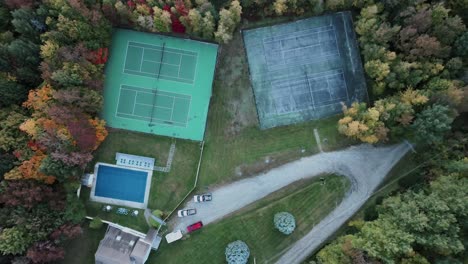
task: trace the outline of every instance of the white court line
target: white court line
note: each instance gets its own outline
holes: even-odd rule
[[[134,91],[135,92],[134,103],[132,113],[133,115],[135,111],[136,102],[136,99],[138,95],[138,92]],[[120,95],[119,98],[120,100]]]
[[[336,35],[336,31],[334,30],[333,29],[334,33],[333,31],[334,34],[335,42],[337,49],[339,57],[341,58],[341,55],[339,50],[338,43]]]
[[[283,82],[294,83],[299,83],[303,81],[304,80],[297,79],[292,81],[288,81],[292,78],[286,78],[282,80],[277,80],[270,82],[273,83]],[[341,73],[330,74],[318,76],[310,77],[308,76],[307,80],[308,79],[317,79],[329,77],[331,76],[342,75],[343,73],[339,72]],[[302,78],[305,79],[307,78]]]
[[[160,62],[159,61],[145,60],[143,61],[148,62],[160,64]],[[179,66],[177,64],[173,64],[161,62],[161,64],[163,64],[173,66]]]
[[[350,56],[350,60],[352,65],[352,70],[354,74],[355,71],[353,59],[351,53],[352,51],[349,45],[348,36],[345,22],[344,15],[345,14],[341,13],[343,24],[343,25],[345,29],[345,33],[346,43],[348,50],[348,52]]]
[[[336,54],[325,55],[321,57],[319,58],[321,59],[311,59],[306,61],[302,63],[294,63],[294,62],[286,64],[282,64],[279,66],[288,66],[286,67],[282,67],[278,69],[271,69],[276,65],[267,65],[267,67],[270,73],[276,71],[284,71],[287,69],[293,68],[297,68],[299,66],[309,65],[313,64],[309,62],[317,62],[328,61],[328,57],[336,56],[338,54],[334,53]]]
[[[158,120],[164,122],[166,122],[165,121],[179,124],[183,124],[185,128],[186,126],[187,128],[187,123],[185,123],[174,121],[164,120],[166,119],[154,118],[153,116],[153,120]],[[130,116],[142,118],[150,120],[151,119],[150,117],[135,115],[128,114],[124,113],[119,113],[121,114],[128,115]],[[137,119],[131,118],[118,116],[119,112],[118,114],[117,112],[115,116],[118,118],[121,118],[136,121],[142,121]],[[165,125],[169,125],[171,124],[163,123]],[[183,126],[178,126],[181,127]]]
[[[326,78],[327,88],[330,100],[332,99],[331,95],[330,86],[328,79],[329,78]]]
[[[181,66],[182,56],[180,56],[180,58],[178,68],[178,77],[180,77],[180,70]]]
[[[176,79],[187,81],[189,81],[191,85],[192,84],[194,83],[194,80],[192,80],[184,78],[176,77],[161,74],[158,76],[161,76]],[[141,73],[150,74],[152,73],[145,72],[139,71],[141,72],[130,70],[126,70],[127,72],[125,73],[130,74],[137,75],[141,76]],[[157,76],[151,77],[150,77],[143,75],[144,77],[153,78]]]
[[[175,98],[174,98],[171,110],[171,115],[170,119],[172,122],[173,118],[173,115],[175,103]]]
[[[309,29],[297,31],[287,34],[280,34],[276,35],[273,37],[262,38],[263,43],[268,43],[277,42],[282,40],[293,39],[299,37],[307,36],[318,33],[326,32],[332,30],[333,30],[333,28],[331,29],[316,31],[311,32],[316,28],[313,29]],[[304,34],[298,34],[297,36],[291,37],[291,34],[295,34],[297,33],[304,32],[306,31],[310,31],[310,33]],[[323,26],[321,27],[315,27],[318,28],[328,28],[331,26]],[[283,36],[288,36],[285,38],[280,38]],[[271,39],[275,39],[273,40],[265,40],[269,38]]]
[[[120,101],[122,86],[122,85],[121,83],[119,90],[119,94],[117,103],[116,108],[116,112],[115,110],[116,114],[118,112],[118,108]]]
[[[273,83],[280,86],[283,83],[287,83],[291,82],[291,79],[295,79],[294,83],[299,83],[305,79],[303,75],[287,75],[286,77],[272,81],[266,81],[259,83],[262,84],[269,84],[271,85]],[[340,72],[334,74],[330,74],[318,75],[319,73],[313,74],[319,76],[312,76],[308,75],[309,79],[319,79],[323,77],[326,77],[338,75],[343,75],[344,77],[344,73],[340,70]],[[269,88],[265,89],[255,89],[258,91],[266,91],[271,89]],[[324,71],[326,72],[330,72],[335,71],[337,70],[333,70],[329,71]]]
[[[125,56],[125,60],[123,64],[122,73],[123,74],[124,74],[126,69],[125,66],[127,61],[128,55],[129,40],[128,42],[127,40],[127,44]]]
[[[308,84],[308,88],[310,96],[311,96],[313,109],[315,110],[315,101],[313,96],[312,87],[311,89],[310,78],[309,80],[308,76],[306,76],[307,84]]]
[[[141,72],[142,66],[144,55],[145,50],[143,49],[141,50],[143,50],[141,58],[140,67],[139,68]]]
[[[140,93],[144,93],[153,95],[155,94],[151,92],[137,91],[129,89],[122,88],[122,90],[126,90],[133,91]],[[173,98],[173,99],[177,97],[173,96],[160,94],[157,95],[158,97],[163,96],[171,98]]]
[[[191,98],[192,96],[188,94],[181,93],[177,93],[171,92],[164,90],[159,90],[157,91],[163,92],[175,94],[188,96],[189,97]],[[143,87],[135,85],[126,85],[126,86],[138,88],[146,90],[152,91],[154,90],[146,87]],[[137,90],[134,90],[126,88],[121,88],[127,90],[135,91]],[[148,93],[153,94],[152,92],[145,92],[143,93]],[[138,92],[144,92],[142,91],[137,91]],[[163,96],[165,96],[164,94]]]
[[[152,104],[136,103],[135,104],[147,106],[157,107],[158,108],[171,109],[171,107],[160,106],[156,105],[153,106]]]
[[[181,49],[181,50],[190,52],[195,53],[196,53],[196,55],[190,54],[181,53],[170,51],[164,50],[164,53],[171,53],[180,55],[184,55],[189,56],[196,57],[198,56],[198,52],[188,51],[190,50],[185,50]],[[158,51],[162,51],[162,49],[156,49],[152,48],[144,47],[130,45],[128,46],[134,47],[146,49]],[[151,45],[149,44],[144,44],[147,45]]]
[[[185,122],[186,126],[185,126],[186,128],[188,123],[191,110],[191,101],[192,101],[190,97],[188,108],[189,110],[187,113],[186,120],[186,124]],[[205,120],[205,124],[206,126],[206,122]]]
[[[194,75],[192,84],[196,83],[195,82],[195,77],[197,76],[198,64],[198,58],[196,58],[196,63],[194,71]]]

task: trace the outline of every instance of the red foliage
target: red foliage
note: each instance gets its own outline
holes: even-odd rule
[[[78,118],[74,120],[70,120],[67,125],[69,131],[75,141],[78,148],[83,151],[89,151],[93,150],[97,140],[96,135],[96,130],[89,122],[85,117],[81,117],[83,118]]]
[[[186,30],[185,27],[180,21],[175,14],[171,12],[171,10],[170,6],[166,4],[163,8],[163,10],[168,11],[171,15],[172,27],[172,31],[178,33],[185,33]]]
[[[91,52],[92,56],[90,59],[90,61],[94,64],[104,64],[107,62],[108,56],[108,48],[98,48],[100,49]]]
[[[78,166],[82,168],[85,168],[86,164],[91,161],[93,157],[91,153],[87,152],[74,152],[64,153],[57,151],[55,151],[50,154],[52,158],[62,161],[64,163],[69,166]]]
[[[22,7],[26,7],[28,8],[32,7],[35,1],[33,0],[5,0],[4,2],[7,7],[11,9],[18,9]]]
[[[55,241],[57,240],[68,239],[72,239],[77,237],[83,233],[83,231],[80,225],[66,224],[64,224],[55,230],[50,234],[50,238]]]
[[[133,1],[129,0],[127,2],[127,7],[128,5],[130,9],[136,8],[135,7],[136,5]]]
[[[172,26],[172,31],[178,33],[184,33],[186,32],[186,28],[185,27],[175,15],[171,14]]]
[[[189,11],[186,7],[184,2],[181,0],[176,0],[174,4],[178,14],[181,16],[187,16]]]
[[[49,186],[45,185],[33,180],[11,180],[5,181],[0,195],[0,203],[7,207],[11,207],[22,206],[26,208],[30,209],[39,203],[46,202],[50,205],[55,200],[60,200],[63,198],[60,193],[55,192],[53,188]]]
[[[42,241],[40,242],[36,242],[33,246],[28,249],[27,253],[27,257],[34,263],[46,263],[55,261],[64,258],[65,252],[63,248],[58,246],[54,243],[50,241]]]

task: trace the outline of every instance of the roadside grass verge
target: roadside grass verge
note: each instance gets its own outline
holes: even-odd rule
[[[279,253],[306,234],[341,201],[349,187],[349,181],[344,176],[329,175],[324,186],[316,179],[298,182],[278,191],[233,215],[216,223],[207,226],[189,235],[186,239],[169,245],[164,241],[159,250],[151,255],[147,263],[191,263],[195,262],[200,264],[225,263],[224,249],[228,243],[239,239],[247,243],[251,252],[250,263],[253,263],[253,257],[259,263],[271,262],[279,257]],[[293,214],[296,220],[296,230],[289,236],[283,235],[274,228],[273,219],[274,214],[282,211],[287,211]]]

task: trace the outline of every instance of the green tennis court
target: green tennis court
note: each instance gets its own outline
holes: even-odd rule
[[[107,123],[111,127],[193,140],[203,140],[206,123],[218,48],[216,44],[127,30],[117,29],[114,33],[110,53],[110,57],[106,67],[106,73],[103,116]]]
[[[116,115],[119,117],[147,121],[151,124],[167,124],[185,127],[187,126],[189,110],[191,100],[191,96],[187,95],[149,89],[123,85],[120,90],[119,102]]]
[[[124,72],[130,74],[138,75],[182,82],[193,83],[196,67],[197,57],[197,53],[179,49],[167,48],[163,46],[150,45],[136,42],[129,42],[127,50]]]

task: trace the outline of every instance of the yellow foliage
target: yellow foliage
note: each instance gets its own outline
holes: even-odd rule
[[[32,137],[35,138],[37,134],[37,130],[36,121],[33,119],[28,119],[22,123],[19,128],[20,128],[20,130],[26,133]]]
[[[367,115],[369,119],[374,121],[378,121],[380,116],[380,113],[376,108],[372,107],[374,108],[369,108],[368,111],[368,115]]]
[[[344,125],[349,123],[349,122],[353,121],[353,118],[349,116],[346,116],[342,118],[337,122],[341,125]]]
[[[426,96],[421,94],[419,91],[415,90],[414,91],[411,87],[409,88],[403,92],[401,92],[400,97],[401,102],[411,105],[417,105],[424,104],[429,100]]]
[[[369,135],[361,137],[359,139],[364,142],[368,143],[373,144],[378,142],[378,140],[377,136],[373,135]]]
[[[4,174],[4,178],[7,180],[16,180],[21,179],[23,178],[21,172],[20,172],[18,167],[16,167],[14,168],[8,172]]]
[[[51,60],[50,59],[54,58],[56,53],[59,48],[59,45],[53,41],[51,40],[46,40],[42,46],[41,47],[41,51],[40,53],[42,58]]]
[[[287,11],[287,0],[276,0],[273,5],[275,11],[277,15],[281,15]]]

